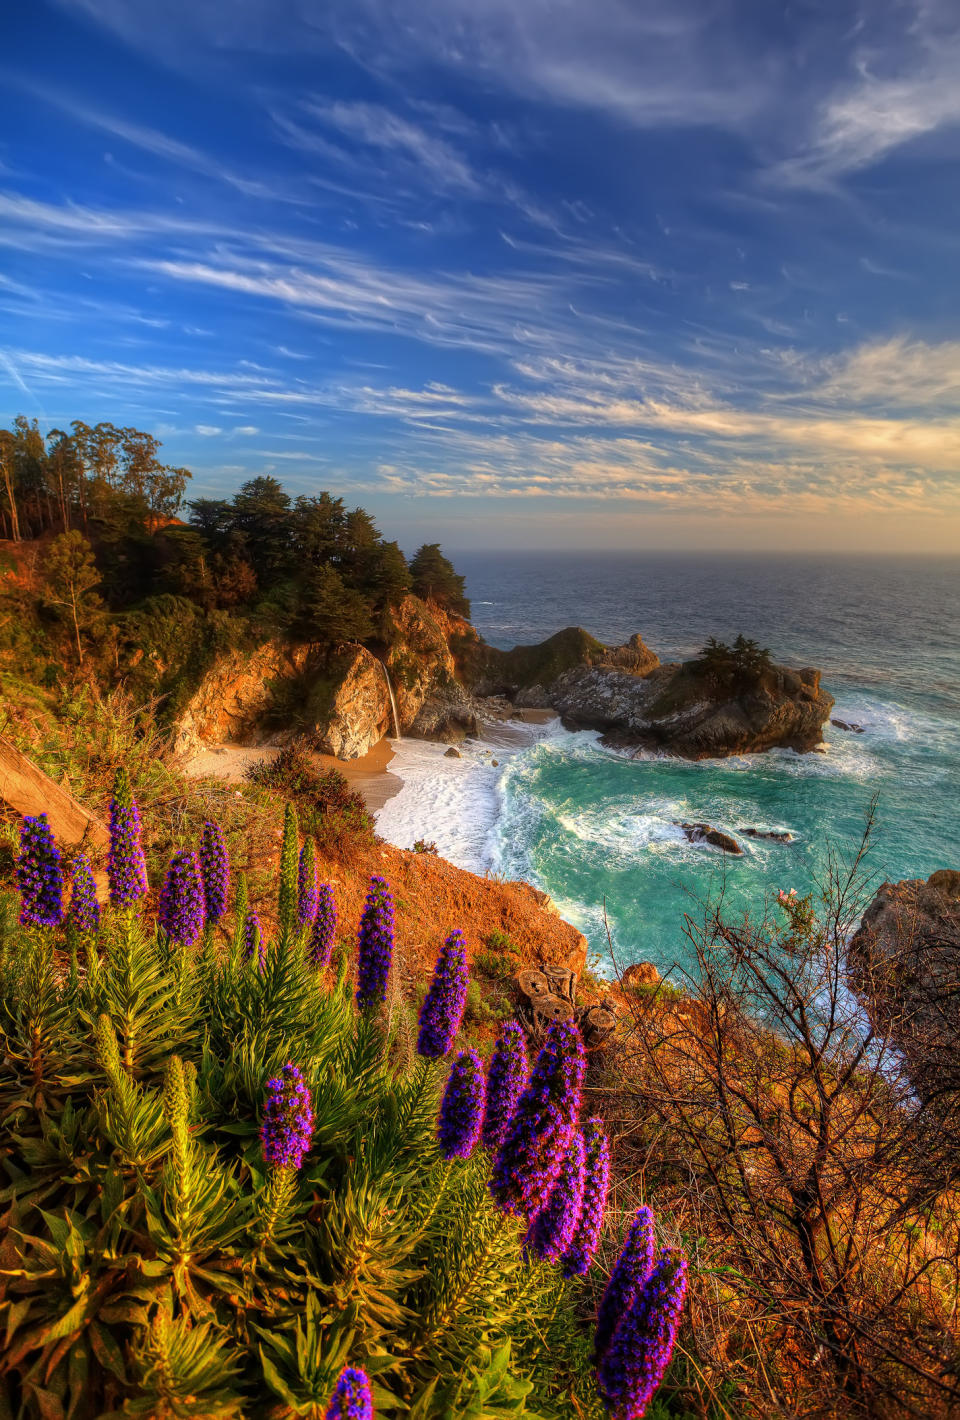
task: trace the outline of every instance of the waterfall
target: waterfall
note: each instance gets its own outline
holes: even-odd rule
[[[380,662],[385,678],[390,700],[394,735],[398,740],[401,736],[396,702],[391,680],[388,670],[384,662]]]

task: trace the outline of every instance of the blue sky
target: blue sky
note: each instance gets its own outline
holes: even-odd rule
[[[0,401],[5,419],[21,411],[50,427],[75,417],[134,425],[160,434],[168,460],[193,468],[195,493],[226,491],[267,470],[299,493],[326,487],[375,512],[385,532],[409,548],[426,535],[453,546],[688,547],[952,551],[960,543],[960,9],[949,0],[338,0],[31,0],[6,12],[0,149]]]

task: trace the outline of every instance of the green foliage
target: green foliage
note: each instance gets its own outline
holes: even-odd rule
[[[496,979],[507,979],[516,972],[520,964],[520,950],[509,935],[500,929],[494,929],[486,935],[484,948],[477,951],[475,958],[475,967],[486,976]]]
[[[426,544],[421,546],[410,562],[410,574],[415,594],[461,616],[470,617],[470,605],[465,593],[465,578],[457,574],[452,564],[442,553],[438,544]]]
[[[373,842],[374,823],[361,795],[351,787],[344,775],[334,768],[320,768],[303,739],[287,742],[272,760],[257,761],[246,770],[246,777],[250,782],[277,791],[298,806],[304,831],[312,837],[320,851],[330,853],[345,839]]]
[[[83,642],[80,631],[88,632],[95,622],[100,606],[100,599],[95,590],[101,579],[97,569],[90,544],[78,530],[60,533],[53,541],[47,552],[43,566],[45,600],[70,625],[79,661],[83,661]]]
[[[7,1137],[0,1228],[0,1323],[5,1329],[0,1388],[17,1420],[123,1414],[161,1417],[323,1415],[342,1365],[361,1365],[372,1378],[377,1415],[482,1420],[511,1416],[599,1416],[588,1359],[589,1333],[576,1314],[580,1284],[565,1283],[556,1269],[523,1260],[519,1224],[495,1211],[487,1193],[487,1157],[450,1165],[441,1159],[433,1138],[442,1074],[426,1060],[409,1064],[380,1020],[357,1017],[345,961],[335,982],[311,968],[295,938],[269,943],[264,970],[242,960],[234,924],[217,953],[172,951],[147,922],[107,908],[100,946],[80,972],[65,972],[56,933],[21,930],[11,912],[0,913],[0,1018],[7,1062],[0,1097]],[[288,1059],[301,1066],[316,1111],[312,1145],[300,1175],[266,1169],[257,1136],[266,1080]]]
[[[701,651],[697,664],[701,670],[722,685],[746,688],[757,685],[774,666],[768,649],[760,647],[758,643],[739,634],[732,646],[711,637]]]

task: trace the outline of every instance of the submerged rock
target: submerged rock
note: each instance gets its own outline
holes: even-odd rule
[[[840,730],[860,734],[864,733],[864,726],[855,722],[847,722],[841,719],[831,718],[830,724]]]
[[[705,823],[679,823],[689,842],[696,844],[705,843],[720,848],[727,853],[738,855],[743,854],[743,849],[733,837]]]
[[[461,759],[462,755],[460,751],[452,746],[445,751],[444,757]]]
[[[789,843],[794,841],[794,836],[789,830],[763,830],[752,827],[742,827],[737,830],[745,836],[757,840],[766,840],[783,843]]]

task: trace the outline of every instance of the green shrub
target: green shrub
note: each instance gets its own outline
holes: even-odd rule
[[[284,746],[273,759],[256,761],[246,769],[246,778],[253,784],[270,789],[297,803],[305,832],[314,837],[321,851],[333,852],[343,837],[360,838],[374,842],[374,822],[360,793],[351,787],[344,775],[334,768],[320,768],[303,740],[294,740]]]
[[[487,1157],[447,1165],[437,1151],[433,1133],[443,1068],[398,1059],[388,1023],[357,1015],[343,959],[336,981],[310,967],[298,937],[270,943],[262,972],[243,959],[234,933],[221,952],[172,949],[149,922],[107,912],[99,943],[67,969],[54,931],[19,928],[10,912],[0,914],[0,1018],[8,1065],[0,1081],[0,1106],[7,1130],[0,1251],[5,1269],[0,1387],[19,1420],[121,1413],[166,1417],[322,1416],[341,1366],[362,1365],[373,1378],[377,1415],[475,1417],[599,1415],[588,1358],[589,1338],[576,1316],[576,1290],[551,1267],[523,1260],[520,1225],[494,1210],[487,1191]],[[257,1128],[267,1080],[290,1060],[301,1069],[312,1094],[315,1116],[307,1160],[283,1189],[264,1160]]]

